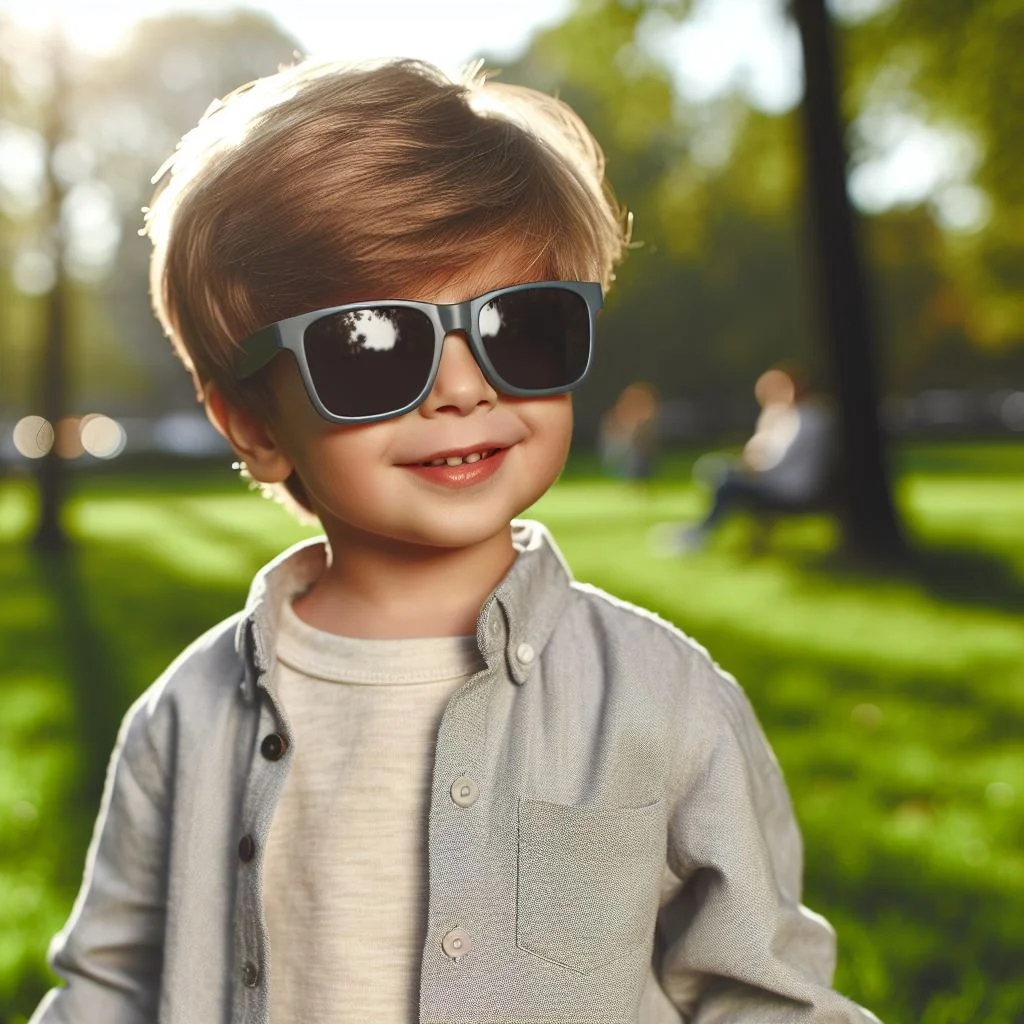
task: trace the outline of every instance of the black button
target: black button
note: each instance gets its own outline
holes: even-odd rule
[[[238,845],[238,852],[240,859],[244,862],[248,862],[252,860],[255,855],[256,849],[256,845],[252,836],[247,834],[243,836]]]
[[[282,757],[286,749],[287,745],[283,737],[275,733],[266,736],[261,743],[261,752],[264,758],[271,761],[277,761]]]
[[[254,988],[258,984],[259,978],[259,972],[257,966],[250,961],[246,961],[243,965],[241,973],[241,978],[244,985],[249,988]]]

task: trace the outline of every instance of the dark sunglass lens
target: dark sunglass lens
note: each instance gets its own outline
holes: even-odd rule
[[[590,314],[585,300],[576,293],[561,288],[535,288],[499,295],[481,308],[478,325],[483,346],[498,375],[510,386],[530,390],[565,388],[578,382],[586,371],[590,353]]]
[[[416,399],[427,381],[434,353],[434,326],[423,311],[398,306],[349,310],[324,316],[306,328],[303,341],[307,363],[317,394],[327,410],[335,415],[352,417],[377,415],[397,411]]]

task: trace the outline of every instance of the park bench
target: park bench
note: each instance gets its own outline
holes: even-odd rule
[[[772,533],[776,525],[784,519],[812,515],[838,517],[841,503],[839,465],[834,462],[829,475],[821,489],[812,496],[799,499],[787,498],[780,495],[762,495],[756,502],[751,502],[746,509],[754,525],[751,537],[751,551],[762,554],[769,546]]]

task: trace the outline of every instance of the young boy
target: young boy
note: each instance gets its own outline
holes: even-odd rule
[[[280,492],[321,522],[327,539],[295,546],[256,575],[245,610],[196,641],[128,713],[117,744],[80,897],[50,956],[66,984],[44,999],[33,1024],[366,1024],[370,1022],[856,1022],[876,1019],[830,990],[835,941],[827,923],[801,906],[801,843],[781,774],[742,692],[694,643],[655,616],[575,581],[543,526],[514,519],[554,483],[569,449],[571,394],[590,368],[596,316],[624,244],[622,220],[604,184],[601,151],[577,117],[558,100],[475,76],[457,83],[422,63],[392,62],[372,66],[298,65],[232,94],[182,141],[148,217],[156,309],[215,422],[257,483]]]

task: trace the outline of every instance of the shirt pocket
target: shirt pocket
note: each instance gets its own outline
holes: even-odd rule
[[[554,963],[582,973],[590,973],[618,958],[649,954],[656,918],[667,839],[661,800],[641,808],[576,807],[523,799],[519,804],[518,888],[516,946]]]

